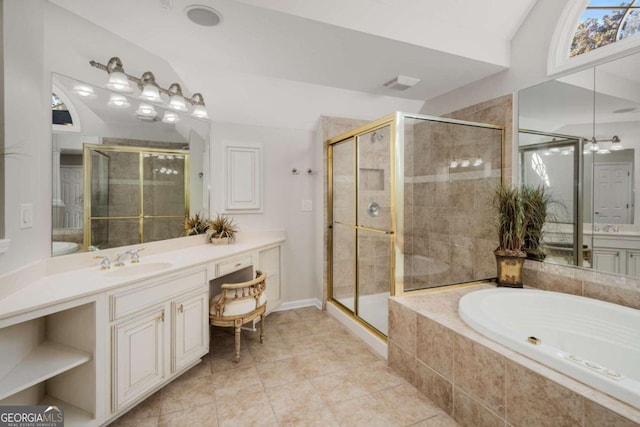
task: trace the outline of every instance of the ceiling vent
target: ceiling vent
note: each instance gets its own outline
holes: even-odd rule
[[[397,77],[385,83],[384,86],[391,89],[400,90],[405,90],[409,88],[414,86],[421,81],[420,79],[406,76],[402,75],[398,75]]]

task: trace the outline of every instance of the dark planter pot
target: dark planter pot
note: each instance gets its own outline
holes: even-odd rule
[[[497,265],[497,276],[496,280],[497,286],[501,287],[522,288],[523,284],[522,279],[524,262],[526,259],[526,254],[520,255],[505,255],[494,253]]]

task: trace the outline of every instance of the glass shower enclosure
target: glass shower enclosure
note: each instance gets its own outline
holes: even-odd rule
[[[388,297],[441,286],[487,279],[495,276],[494,250],[496,246],[491,225],[493,191],[502,180],[502,149],[503,129],[496,126],[435,117],[401,113],[395,113],[327,141],[328,177],[328,300],[379,336],[385,337],[388,329],[387,317]]]
[[[83,157],[85,198],[84,196],[84,239],[85,251],[91,246],[102,249],[180,237],[184,234],[184,222],[189,213],[189,151],[185,150],[155,149],[130,146],[116,146],[85,144]]]

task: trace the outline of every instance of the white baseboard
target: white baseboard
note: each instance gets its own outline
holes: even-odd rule
[[[308,299],[304,299],[300,300],[284,302],[272,311],[276,312],[279,311],[283,311],[306,307],[313,306],[320,310],[322,309],[322,305],[320,301],[316,298],[312,298]]]
[[[388,349],[387,343],[383,341],[377,336],[363,326],[358,323],[341,310],[336,307],[333,303],[327,301],[327,312],[362,340],[385,359],[387,359]]]

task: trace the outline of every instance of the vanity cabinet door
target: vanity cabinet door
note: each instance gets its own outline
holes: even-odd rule
[[[627,250],[626,269],[626,274],[631,276],[638,277],[640,276],[640,251],[634,250]]]
[[[594,269],[601,271],[615,273],[621,273],[621,251],[614,249],[606,249],[594,248],[593,253],[593,261]]]
[[[208,291],[198,294],[175,299],[172,303],[173,322],[172,345],[172,373],[176,372],[198,360],[201,357],[208,352],[208,318]]]
[[[141,395],[164,381],[165,375],[164,362],[165,312],[164,305],[145,315],[141,315],[113,326],[113,345],[112,349],[113,371],[113,391],[112,410],[116,412],[122,409]]]
[[[265,273],[266,275],[266,286],[267,308],[269,312],[276,308],[280,305],[281,301],[281,246],[276,246],[266,249],[260,250],[258,254],[258,264],[257,269]]]

